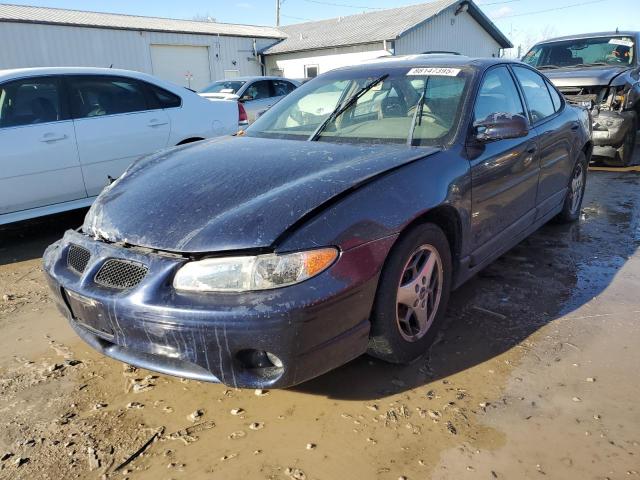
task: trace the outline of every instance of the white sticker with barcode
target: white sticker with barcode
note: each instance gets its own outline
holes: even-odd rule
[[[437,67],[421,67],[419,68],[412,68],[407,74],[407,76],[425,76],[429,75],[440,76],[457,76],[461,70],[457,68]]]
[[[629,47],[633,47],[634,43],[632,40],[619,38],[613,38],[609,40],[609,44],[613,44],[618,45]]]

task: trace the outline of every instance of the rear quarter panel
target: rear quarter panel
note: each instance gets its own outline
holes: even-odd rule
[[[171,119],[171,131],[169,147],[189,138],[207,138],[235,134],[238,129],[238,107],[236,101],[220,100],[208,100],[194,93],[188,94],[182,95],[182,106],[165,110]]]

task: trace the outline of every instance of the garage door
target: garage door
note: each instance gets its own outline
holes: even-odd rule
[[[182,86],[189,87],[195,90],[199,90],[211,83],[209,57],[208,47],[192,46],[160,45],[151,45],[151,52],[152,66],[154,75]]]

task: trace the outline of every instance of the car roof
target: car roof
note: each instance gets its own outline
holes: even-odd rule
[[[245,82],[249,81],[262,80],[286,80],[290,81],[293,80],[288,78],[277,76],[241,76],[232,78],[216,80],[214,83],[222,82],[227,81],[245,81]]]
[[[536,43],[536,45],[541,44],[567,40],[571,40],[591,38],[599,37],[618,36],[626,36],[637,37],[640,32],[636,31],[606,31],[604,32],[600,32],[584,33],[572,35],[568,35],[564,36],[547,39]]]
[[[0,80],[8,80],[14,78],[49,75],[57,75],[68,74],[66,75],[81,74],[108,75],[119,75],[148,80],[157,81],[156,77],[140,72],[121,69],[90,67],[36,67],[34,68],[24,68],[0,70]]]
[[[482,58],[468,57],[463,55],[439,54],[423,54],[399,56],[386,56],[366,61],[356,65],[344,67],[338,70],[357,70],[365,68],[406,67],[463,67],[468,66],[477,69],[484,69],[494,64],[511,63],[520,63],[520,62],[504,58],[494,58],[496,57]]]

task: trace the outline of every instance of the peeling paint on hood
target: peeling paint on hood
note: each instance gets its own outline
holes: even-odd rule
[[[224,137],[157,154],[140,160],[100,194],[87,215],[83,227],[84,232],[97,238],[167,251],[190,253],[248,249],[269,247],[284,232],[304,216],[336,196],[388,170],[435,153],[438,149],[397,145],[359,145],[238,137]]]

